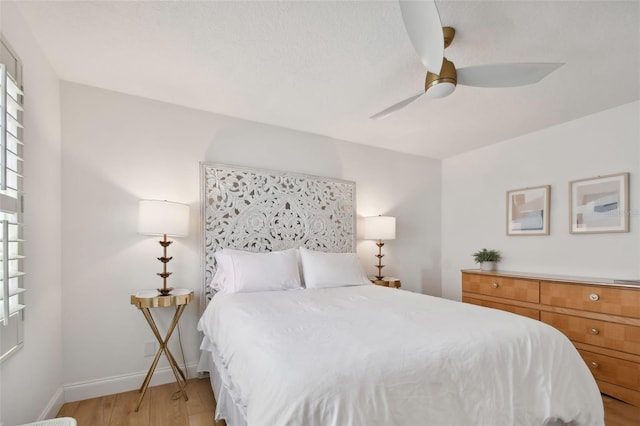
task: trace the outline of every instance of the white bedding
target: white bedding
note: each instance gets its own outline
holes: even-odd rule
[[[557,419],[579,425],[604,425],[603,405],[595,381],[572,344],[558,331],[540,322],[505,312],[384,287],[364,286],[215,295],[197,325],[205,335],[202,348],[211,352],[220,372],[222,381],[249,425],[542,425]]]

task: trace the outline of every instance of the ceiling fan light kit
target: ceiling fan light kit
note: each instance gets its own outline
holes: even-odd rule
[[[425,82],[425,91],[428,98],[443,98],[453,93],[457,84],[457,73],[454,64],[443,57],[443,61],[441,71],[439,75],[427,71]]]

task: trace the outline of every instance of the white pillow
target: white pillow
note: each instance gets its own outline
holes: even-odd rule
[[[353,253],[327,253],[314,251],[303,248],[300,248],[304,280],[307,288],[322,288],[372,284],[366,276],[358,259],[357,254]]]
[[[233,264],[230,255],[231,252],[241,252],[240,250],[226,249],[214,252],[214,256],[216,263],[216,271],[211,281],[210,286],[213,289],[219,292],[223,292],[227,284],[233,282]]]
[[[249,292],[292,289],[301,287],[297,258],[295,249],[263,253],[256,253],[229,249],[225,249],[214,254],[218,268],[210,285],[217,286],[222,293]]]

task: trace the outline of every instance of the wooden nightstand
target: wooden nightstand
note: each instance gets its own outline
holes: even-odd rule
[[[383,277],[383,279],[379,280],[375,278],[371,279],[372,284],[383,286],[395,288],[399,288],[401,287],[401,283],[399,279],[390,277]]]
[[[189,400],[183,386],[186,381],[186,377],[168,348],[167,344],[186,307],[194,299],[194,292],[186,289],[174,289],[170,295],[166,296],[160,296],[156,290],[150,290],[144,291],[131,295],[131,304],[135,306],[141,310],[159,344],[159,348],[155,356],[148,372],[139,391],[141,392],[135,411],[137,412],[148,387],[149,383],[157,365],[161,354],[164,352],[178,384],[185,401]],[[163,339],[151,314],[150,308],[163,307],[169,307],[174,305],[176,308],[172,321],[167,331],[166,335]]]

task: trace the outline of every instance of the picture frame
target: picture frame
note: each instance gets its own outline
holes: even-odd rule
[[[507,218],[506,222],[507,236],[541,235],[550,235],[550,229],[549,213],[550,205],[550,185],[542,185],[544,186],[531,187],[511,190],[507,191]]]
[[[583,234],[629,232],[629,172],[576,180],[569,182],[570,206],[570,234]]]

